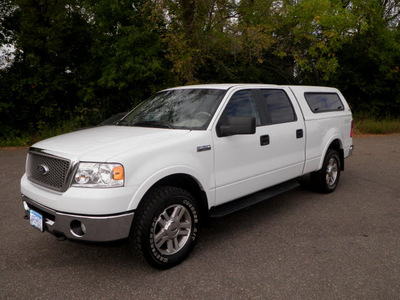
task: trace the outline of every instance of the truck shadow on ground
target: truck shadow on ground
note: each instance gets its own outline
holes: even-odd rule
[[[320,201],[317,194],[311,191],[306,187],[302,186],[293,190],[224,217],[212,220],[207,226],[203,227],[200,239],[194,251],[188,260],[193,263],[198,259],[219,253],[227,251],[227,245],[247,243],[250,236],[268,235],[269,228],[273,227],[277,224],[285,225],[285,218],[296,211],[299,206],[303,206],[308,201]],[[39,251],[31,252],[30,262],[34,265],[38,260],[45,266],[61,267],[69,269],[80,268],[90,268],[94,266],[100,266],[105,270],[130,271],[134,270],[147,273],[155,271],[143,261],[137,257],[131,249],[127,240],[104,243],[93,243],[69,241],[58,241],[52,236],[48,234],[44,235],[39,234],[39,238],[35,238],[31,246]]]

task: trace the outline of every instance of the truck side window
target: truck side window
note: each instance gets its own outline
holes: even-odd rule
[[[260,123],[260,119],[254,99],[250,90],[242,90],[244,91],[239,91],[234,94],[229,101],[220,119],[219,124],[224,124],[228,125],[231,117],[237,117],[250,116],[255,118],[257,127]]]
[[[261,90],[262,102],[266,109],[270,117],[270,123],[273,124],[283,123],[296,121],[297,118],[291,103],[287,95],[283,90],[269,89],[264,89],[266,90]]]
[[[337,93],[316,93],[312,92],[314,93],[305,93],[305,98],[309,106],[313,113],[318,113],[332,111],[340,111],[344,110],[344,107]]]

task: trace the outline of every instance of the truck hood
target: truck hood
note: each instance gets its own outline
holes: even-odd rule
[[[60,156],[78,159],[81,161],[93,161],[106,162],[122,153],[136,149],[144,146],[148,147],[152,144],[170,141],[181,136],[189,133],[189,130],[164,129],[139,127],[113,126],[102,126],[93,128],[81,130],[47,139],[34,144],[32,147],[43,149],[53,154]]]

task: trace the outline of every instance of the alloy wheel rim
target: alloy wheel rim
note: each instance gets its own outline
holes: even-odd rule
[[[328,186],[334,186],[336,182],[338,174],[338,164],[337,160],[333,157],[329,160],[326,170],[326,182]]]
[[[155,247],[162,255],[171,255],[176,253],[182,249],[186,244],[190,236],[192,229],[192,218],[190,213],[185,206],[177,204],[167,207],[158,217],[153,230]]]

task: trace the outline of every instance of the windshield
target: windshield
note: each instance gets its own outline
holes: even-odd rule
[[[154,95],[139,105],[116,125],[151,127],[196,130],[205,130],[210,122],[212,117],[226,92],[225,90],[211,89],[179,89],[160,92]]]

